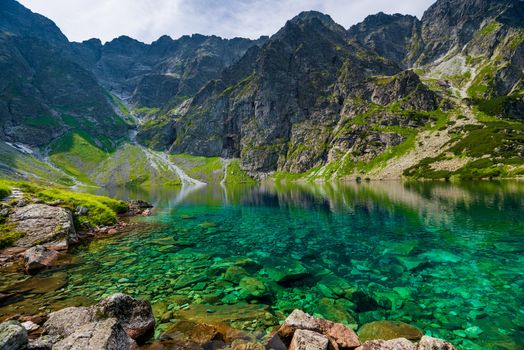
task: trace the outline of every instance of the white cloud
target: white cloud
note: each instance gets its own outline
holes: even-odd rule
[[[435,0],[247,0],[73,0],[19,0],[23,5],[53,20],[72,41],[80,41],[95,37],[107,41],[124,34],[142,41],[150,42],[165,34],[176,38],[186,34],[199,33],[208,35],[213,34],[229,38],[238,36],[254,38],[275,33],[289,19],[306,10],[317,10],[331,15],[335,21],[346,27],[361,21],[368,15],[378,12],[412,14],[420,17],[424,11]]]

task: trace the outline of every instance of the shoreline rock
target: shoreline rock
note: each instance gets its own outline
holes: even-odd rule
[[[0,268],[19,263],[23,261],[25,265],[25,270],[29,273],[33,273],[51,266],[58,260],[62,252],[67,253],[72,245],[76,245],[96,238],[119,234],[133,226],[124,219],[138,215],[150,216],[152,205],[144,201],[128,201],[129,209],[126,213],[120,214],[118,221],[115,225],[94,228],[89,230],[77,231],[74,226],[73,214],[70,210],[52,205],[57,203],[29,203],[25,201],[10,210],[7,217],[8,221],[16,225],[16,229],[21,231],[24,235],[12,246],[0,250]],[[88,211],[86,207],[78,206],[75,211],[75,215],[79,216],[86,215]]]

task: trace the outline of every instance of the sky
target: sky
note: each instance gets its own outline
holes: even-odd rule
[[[19,0],[24,6],[53,20],[71,41],[81,41],[96,37],[105,42],[122,35],[126,35],[144,42],[150,43],[163,35],[168,35],[174,38],[189,34],[198,33],[208,35],[217,35],[225,38],[242,37],[255,39],[263,35],[272,35],[290,19],[302,11],[315,10],[328,14],[338,23],[347,28],[352,25],[361,21],[368,15],[380,12],[410,14],[415,15],[420,18],[423,13],[435,0]]]

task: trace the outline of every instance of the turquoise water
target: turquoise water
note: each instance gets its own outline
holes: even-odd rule
[[[406,184],[382,182],[366,184],[277,186],[268,185],[224,190],[218,186],[183,192],[115,193],[121,196],[138,196],[156,202],[155,215],[141,220],[149,224],[125,235],[91,243],[88,248],[78,248],[78,262],[60,271],[67,274],[67,285],[54,293],[57,300],[96,300],[117,290],[151,300],[158,318],[164,318],[157,330],[158,335],[173,321],[181,317],[199,319],[207,317],[232,323],[236,327],[251,331],[267,331],[295,308],[356,327],[372,320],[388,319],[404,321],[420,328],[427,334],[452,341],[462,349],[524,349],[524,182],[491,182],[456,185],[445,183]]]

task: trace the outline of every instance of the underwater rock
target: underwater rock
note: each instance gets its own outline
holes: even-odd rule
[[[265,266],[265,270],[267,274],[269,279],[280,284],[284,284],[290,282],[296,281],[308,276],[309,276],[309,273],[305,267],[298,261],[291,259],[268,259],[263,262],[263,266]]]
[[[365,324],[359,329],[358,334],[361,341],[376,340],[388,340],[400,338],[405,338],[409,340],[419,340],[423,335],[420,330],[403,322],[391,321],[377,321]]]
[[[89,323],[84,325],[78,329],[68,337],[53,345],[53,350],[134,350],[139,348],[134,340],[126,333],[117,319],[113,318],[107,318],[109,319]]]
[[[8,321],[0,324],[0,349],[5,350],[17,350],[22,349],[26,347],[28,342],[27,331],[18,321]]]
[[[29,249],[23,253],[23,259],[24,257],[26,271],[31,272],[47,267],[51,266],[59,257],[59,253],[53,250],[51,250],[41,245],[37,245]]]
[[[135,299],[125,294],[117,293],[103,300],[97,304],[98,312],[100,312],[107,317],[113,317],[118,320],[128,335],[134,339],[138,339],[153,331],[155,324],[155,319],[152,310],[151,304],[147,301]]]
[[[434,338],[427,336],[423,336],[420,341],[418,345],[418,350],[457,350],[456,347],[451,344],[440,339]]]
[[[334,299],[323,298],[318,301],[317,306],[315,309],[315,315],[320,314],[323,318],[328,319],[332,321],[342,323],[348,325],[353,325],[357,324],[356,320],[353,317],[347,310],[347,307],[343,303],[335,301]]]
[[[14,243],[16,246],[25,247],[31,247],[37,243],[41,244],[65,240],[69,243],[78,243],[78,237],[74,227],[73,218],[71,211],[67,209],[41,204],[31,204],[23,207],[14,209],[8,220],[16,225],[16,230],[24,234],[24,236]]]
[[[383,340],[373,340],[365,342],[362,346],[357,348],[356,350],[417,350],[417,346],[410,341],[404,338],[397,338],[399,339]]]
[[[249,300],[264,297],[269,295],[269,292],[263,281],[260,280],[254,277],[245,277],[241,279],[239,286],[240,288],[239,296],[243,299]]]
[[[429,262],[434,263],[455,263],[459,262],[463,259],[457,255],[450,252],[438,249],[434,249],[419,255],[419,259]]]
[[[312,331],[299,329],[294,334],[289,350],[328,350],[329,339],[325,336],[321,334]]]
[[[224,277],[225,280],[235,283],[239,283],[242,278],[249,275],[247,271],[242,267],[238,266],[230,266],[226,271]]]
[[[67,274],[63,272],[59,272],[49,276],[38,276],[32,277],[24,281],[17,283],[10,287],[9,291],[18,293],[22,293],[29,292],[39,294],[44,294],[55,291],[63,287],[67,284]]]

